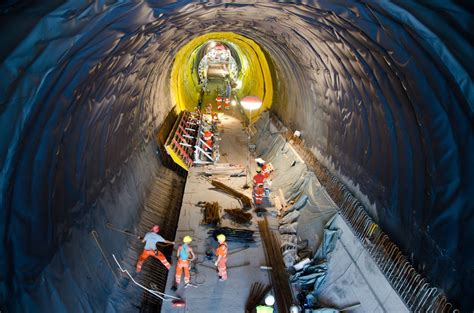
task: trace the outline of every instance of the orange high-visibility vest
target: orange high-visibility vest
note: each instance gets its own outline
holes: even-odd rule
[[[264,178],[268,178],[268,177],[273,170],[272,166],[270,165],[272,164],[266,163],[265,163],[262,168],[262,174],[266,177]]]
[[[261,204],[263,202],[264,192],[265,192],[263,186],[259,186],[254,189],[255,204]]]
[[[266,178],[262,173],[258,173],[253,177],[253,181],[256,186],[258,186],[263,185]]]
[[[220,110],[222,109],[222,101],[223,101],[222,97],[218,96],[216,99],[217,105],[217,109]]]

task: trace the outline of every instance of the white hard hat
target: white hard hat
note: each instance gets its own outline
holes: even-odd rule
[[[254,160],[256,161],[256,162],[260,164],[264,164],[265,162],[266,161],[261,158],[258,158]]]
[[[296,305],[292,305],[291,307],[290,305],[290,313],[299,313],[299,310],[297,306]]]
[[[275,302],[275,299],[273,295],[269,295],[267,296],[266,296],[265,300],[265,304],[268,306],[273,306]]]

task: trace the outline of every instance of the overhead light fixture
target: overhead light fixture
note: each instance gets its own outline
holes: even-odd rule
[[[250,111],[259,109],[260,108],[262,104],[262,100],[259,98],[255,96],[246,96],[240,101],[244,109],[250,110]]]

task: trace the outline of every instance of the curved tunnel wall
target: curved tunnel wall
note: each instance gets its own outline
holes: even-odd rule
[[[290,127],[301,130],[307,145],[365,201],[371,213],[434,285],[441,287],[458,306],[465,309],[472,307],[470,283],[473,279],[473,199],[468,197],[473,191],[473,118],[472,47],[471,14],[452,3],[367,2],[362,4],[343,0],[334,2],[312,1],[297,5],[284,3],[234,4],[181,2],[160,6],[153,1],[137,3],[95,4],[66,3],[45,17],[1,65],[1,124],[5,126],[0,145],[2,222],[1,299],[14,311],[26,311],[33,306],[45,308],[76,308],[79,300],[82,311],[102,310],[106,305],[113,311],[113,304],[107,304],[107,295],[113,287],[113,279],[104,262],[97,262],[97,251],[89,257],[90,270],[104,273],[84,283],[82,261],[72,252],[78,240],[111,214],[123,225],[134,225],[148,176],[134,176],[134,169],[155,166],[150,147],[152,135],[174,104],[170,97],[170,76],[173,57],[182,46],[202,33],[216,31],[234,32],[255,40],[271,58],[275,95],[271,109]],[[134,186],[138,191],[116,211],[114,202]],[[103,239],[120,255],[120,239],[110,236]]]

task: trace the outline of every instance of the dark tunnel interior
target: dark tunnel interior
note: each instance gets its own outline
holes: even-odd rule
[[[170,77],[175,55],[181,47],[194,38],[210,32],[232,32],[254,40],[267,55],[271,70],[274,94],[271,109],[289,128],[301,130],[306,145],[331,172],[342,180],[365,205],[369,213],[432,284],[442,290],[454,304],[464,312],[474,308],[472,285],[474,278],[474,154],[473,13],[472,6],[450,1],[337,1],[222,2],[148,1],[68,1],[45,6],[33,24],[28,18],[33,4],[20,5],[14,0],[0,6],[2,34],[6,41],[0,67],[0,120],[3,129],[0,142],[0,234],[0,310],[8,312],[115,312],[108,295],[114,287],[114,278],[90,234],[95,229],[109,250],[120,256],[127,239],[102,232],[105,221],[114,221],[132,227],[136,222],[154,170],[158,166],[154,136],[168,114],[177,105],[171,94]],[[28,25],[13,26],[6,18],[13,15]]]

